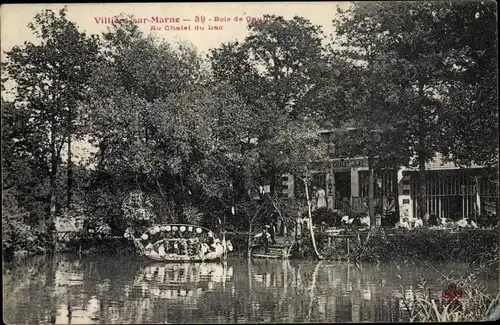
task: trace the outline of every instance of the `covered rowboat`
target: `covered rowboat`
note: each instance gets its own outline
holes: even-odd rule
[[[128,229],[125,233],[125,237],[133,241],[140,254],[156,261],[194,262],[201,261],[209,261],[226,258],[228,251],[232,251],[233,247],[229,240],[225,240],[225,236],[220,240],[216,233],[205,227],[187,224],[164,224],[154,226],[149,228],[138,238],[134,237],[133,233]]]

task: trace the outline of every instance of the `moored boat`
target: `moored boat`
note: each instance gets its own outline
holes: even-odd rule
[[[210,261],[225,258],[228,252],[233,250],[232,243],[223,236],[222,240],[218,237],[216,233],[205,227],[188,224],[161,224],[149,228],[138,238],[134,237],[133,233],[129,229],[125,233],[125,237],[133,241],[140,254],[156,261],[194,262],[203,261]]]
[[[283,237],[276,237],[275,239],[276,243],[274,244],[268,243],[267,250],[262,237],[265,234],[261,232],[254,236],[252,245],[250,247],[250,252],[249,256],[253,258],[274,259],[288,259],[290,256],[290,251],[293,244],[289,242]],[[269,234],[267,239],[268,241],[270,236]]]

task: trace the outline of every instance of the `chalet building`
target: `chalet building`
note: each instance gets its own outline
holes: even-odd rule
[[[427,213],[456,220],[466,217],[473,218],[480,214],[496,214],[498,193],[497,180],[497,171],[480,166],[474,165],[469,168],[460,168],[449,162],[444,162],[443,157],[438,154],[433,161],[426,164],[426,189]],[[346,133],[355,132],[354,127],[321,132],[322,141],[328,142],[329,158],[325,168],[318,169],[314,173],[313,185],[325,190],[329,209],[342,214],[352,215],[368,211],[368,162],[367,157],[360,156],[355,158],[349,158],[337,145]],[[418,167],[410,168],[401,166],[396,169],[380,170],[375,170],[374,199],[375,210],[387,214],[413,219],[417,217],[418,193]],[[292,176],[284,176],[283,181],[283,193],[289,196],[303,196],[303,185],[299,182],[295,182]]]

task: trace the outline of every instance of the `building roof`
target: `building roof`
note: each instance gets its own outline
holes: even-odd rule
[[[465,167],[459,166],[452,162],[445,162],[445,158],[441,153],[436,153],[435,157],[431,161],[426,163],[426,169],[429,170],[457,169],[461,169]],[[336,132],[349,131],[359,129],[353,125],[355,124],[349,122],[339,128],[331,129],[323,129],[318,132],[322,133],[327,133]],[[469,168],[482,168],[485,166],[478,165],[473,163]],[[358,159],[363,157],[357,157],[353,158],[337,158],[341,160]],[[405,169],[412,170],[418,168],[418,165],[414,164],[417,166],[407,168]],[[410,160],[412,162],[416,162],[416,157]]]
[[[431,162],[426,163],[426,169],[429,170],[433,170],[454,169],[460,169],[464,167],[458,166],[452,162],[445,162],[444,159],[445,158],[442,154],[438,153],[436,153],[436,155],[433,160],[429,161]],[[469,168],[478,168],[485,167],[476,164],[472,164]]]

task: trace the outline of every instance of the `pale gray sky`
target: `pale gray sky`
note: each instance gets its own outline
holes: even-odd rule
[[[211,48],[218,47],[220,43],[236,40],[242,40],[247,34],[247,17],[261,17],[265,14],[283,15],[287,20],[296,15],[307,18],[314,24],[322,26],[323,31],[328,35],[333,32],[332,21],[337,12],[337,6],[347,7],[349,2],[331,2],[288,2],[284,3],[268,2],[230,3],[112,3],[104,4],[95,3],[83,4],[68,4],[68,19],[76,23],[83,30],[90,34],[99,34],[107,29],[108,24],[96,23],[96,17],[109,17],[116,16],[122,13],[148,18],[148,22],[139,25],[144,32],[156,34],[170,42],[181,41],[187,41],[196,46],[200,52],[206,52]],[[65,4],[8,4],[1,6],[1,40],[2,58],[4,58],[3,51],[9,50],[12,46],[21,44],[25,41],[36,41],[26,24],[33,21],[33,17],[43,9],[51,9],[56,12]],[[166,24],[156,24],[150,21],[152,17],[180,18],[180,23]],[[164,30],[165,25],[190,26],[191,30],[171,31]],[[205,23],[199,25],[204,26],[204,30],[194,30],[196,16],[205,16]],[[215,23],[215,17],[227,17],[232,21],[223,23]],[[223,30],[209,30],[209,26],[223,26]],[[242,22],[233,22],[236,16],[243,18]],[[151,31],[153,25],[163,30]],[[192,21],[182,21],[188,18]]]

